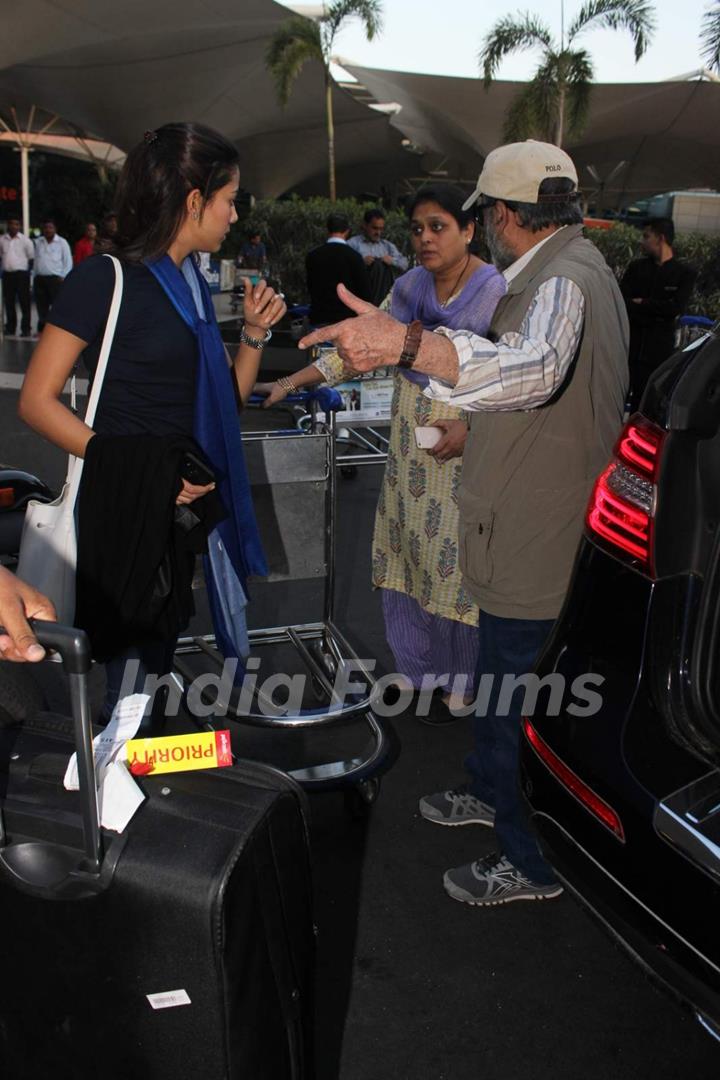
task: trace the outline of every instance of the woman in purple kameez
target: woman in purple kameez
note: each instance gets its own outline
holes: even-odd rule
[[[372,583],[382,590],[386,636],[395,659],[396,668],[415,689],[422,689],[424,677],[432,675],[442,690],[444,703],[453,709],[470,699],[478,649],[478,610],[463,584],[458,563],[458,523],[457,492],[461,469],[460,460],[467,435],[467,419],[463,411],[432,400],[423,393],[428,381],[424,374],[393,367],[395,386],[392,405],[392,425],[386,468],[375,520],[372,559]],[[418,190],[408,210],[413,246],[419,264],[398,279],[383,306],[404,324],[419,318],[426,329],[448,328],[486,335],[496,306],[505,291],[505,281],[494,268],[469,252],[475,226],[472,212],[462,211],[463,193],[451,185],[431,185]],[[297,388],[323,380],[334,385],[348,376],[336,354],[319,360],[291,378]],[[432,426],[442,429],[442,438],[430,451],[417,448],[415,427]],[[267,404],[283,399],[288,390],[272,383]],[[427,719],[435,722],[452,718],[434,711]]]

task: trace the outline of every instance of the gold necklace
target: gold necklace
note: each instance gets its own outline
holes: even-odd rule
[[[470,252],[468,252],[464,263],[460,273],[453,285],[448,295],[445,299],[440,301],[440,306],[444,308],[450,301],[455,294],[456,290],[469,264],[470,256]]]

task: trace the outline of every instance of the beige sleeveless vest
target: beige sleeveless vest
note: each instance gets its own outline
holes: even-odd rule
[[[581,343],[563,385],[546,405],[526,411],[479,411],[470,413],[470,434],[465,447],[459,498],[460,522],[459,535],[460,563],[468,589],[484,611],[506,618],[551,619],[559,615],[582,530],[585,507],[595,478],[608,461],[621,425],[627,382],[628,323],[625,308],[616,280],[597,248],[582,236],[582,225],[559,229],[509,285],[507,295],[499,302],[488,337],[495,340],[507,332],[518,331],[536,290],[545,280],[559,275],[573,280],[583,292],[586,307]]]

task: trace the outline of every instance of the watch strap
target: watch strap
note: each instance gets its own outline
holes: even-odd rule
[[[424,328],[422,323],[419,319],[415,319],[408,325],[403,346],[398,363],[399,368],[411,369],[414,365],[422,338]]]
[[[248,335],[243,326],[240,335],[241,342],[255,349],[260,349],[272,339],[272,331],[268,328],[263,339],[258,339]]]

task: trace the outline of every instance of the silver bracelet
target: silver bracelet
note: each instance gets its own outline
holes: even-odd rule
[[[270,340],[272,336],[272,331],[269,329],[267,330],[264,338],[260,339],[254,338],[247,334],[243,326],[240,336],[241,342],[255,349],[262,349]]]

